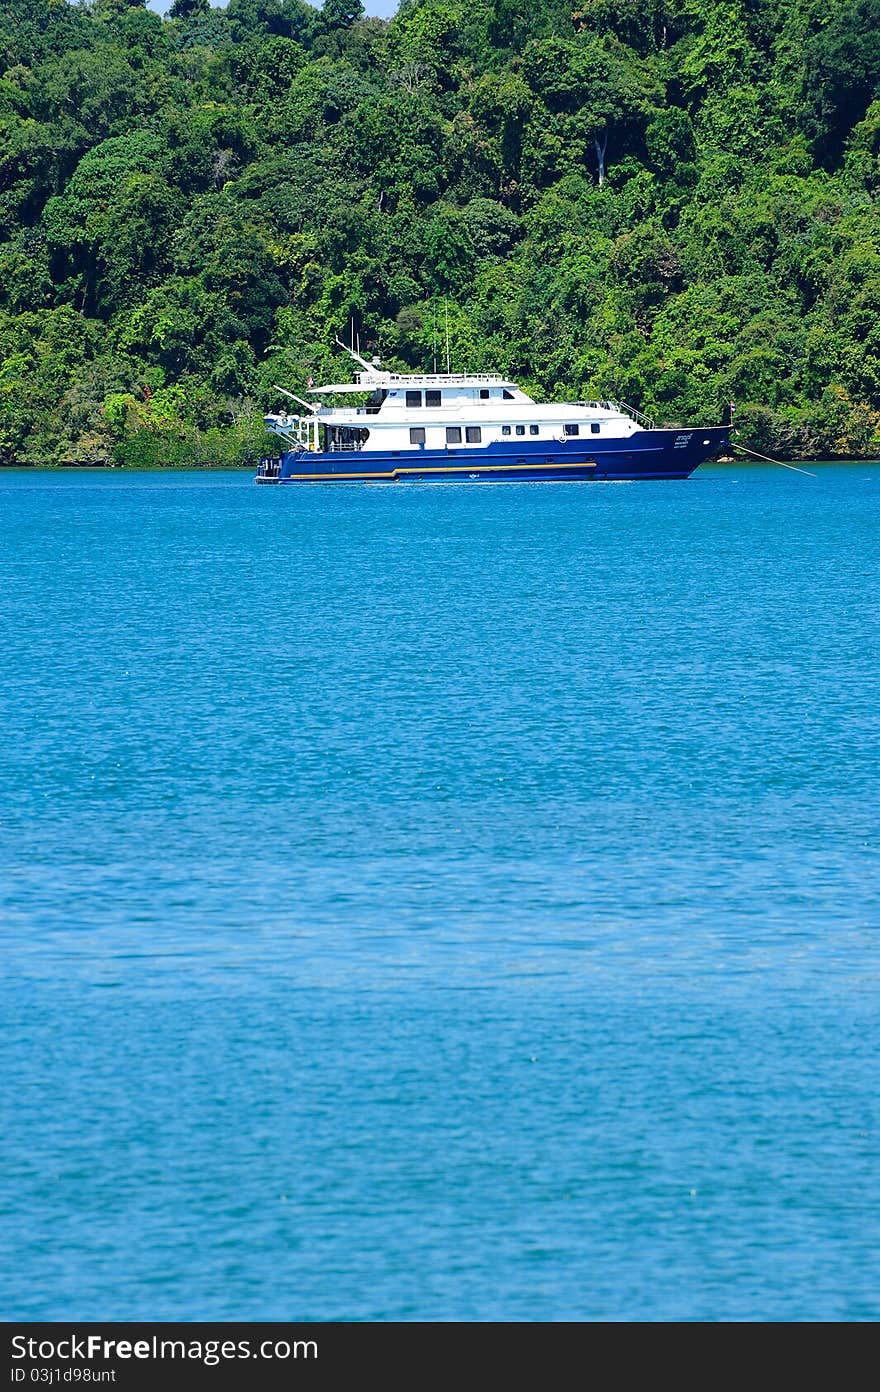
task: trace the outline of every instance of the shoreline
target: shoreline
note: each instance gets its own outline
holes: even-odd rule
[[[16,471],[14,470],[53,473],[86,473],[91,472],[112,473],[167,472],[221,472],[225,471],[256,472],[257,464],[228,464],[206,465],[191,464],[181,465],[160,464],[131,466],[111,464],[38,464],[26,463],[0,463],[0,470]]]
[[[123,473],[162,472],[172,473],[195,472],[234,472],[251,473],[256,472],[257,464],[178,465],[160,464],[131,466],[111,464],[56,464],[12,463],[0,462],[0,471],[29,471],[43,473]],[[827,458],[794,457],[790,459],[768,460],[738,458],[726,456],[699,466],[701,468],[719,466],[771,467],[775,465],[841,465],[880,464],[880,455],[866,456],[838,456]]]

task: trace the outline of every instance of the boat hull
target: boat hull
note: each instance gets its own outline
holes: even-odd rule
[[[257,483],[434,482],[592,481],[688,478],[701,463],[716,457],[729,443],[729,426],[698,429],[643,430],[626,439],[583,441],[535,441],[495,442],[483,448],[417,449],[383,452],[376,451],[290,452],[283,455],[279,467],[262,467],[255,478]]]

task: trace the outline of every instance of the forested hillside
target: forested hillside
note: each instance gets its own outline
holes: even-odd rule
[[[789,455],[877,454],[880,442],[880,0],[405,0],[392,22],[365,18],[358,0],[327,0],[321,11],[297,0],[231,0],[224,11],[199,0],[177,0],[164,21],[137,0],[2,0],[0,25],[0,459],[7,462],[238,463],[263,444],[259,415],[277,400],[274,381],[300,391],[308,378],[345,371],[332,340],[353,328],[389,365],[432,367],[435,321],[448,311],[454,368],[509,371],[538,396],[620,396],[666,421],[717,422],[734,399],[744,443]]]

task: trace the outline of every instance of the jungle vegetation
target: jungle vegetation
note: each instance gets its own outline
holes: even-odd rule
[[[431,369],[447,312],[454,368],[506,371],[539,397],[621,397],[667,422],[715,422],[734,400],[744,444],[788,458],[880,453],[880,0],[404,0],[391,22],[367,18],[359,0],[231,0],[223,10],[200,0],[175,0],[164,19],[137,0],[5,0],[0,11],[0,460],[7,463],[209,464],[243,462],[265,446],[260,414],[278,401],[273,382],[301,391],[309,376],[331,380],[351,367],[332,343],[352,330],[389,366]]]

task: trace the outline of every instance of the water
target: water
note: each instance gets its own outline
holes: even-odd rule
[[[833,466],[811,479],[768,467],[704,468],[689,483],[256,489],[244,474],[0,474],[2,632],[0,882],[3,952],[2,1214],[7,1256],[0,1274],[0,1314],[9,1319],[876,1319],[880,1313],[880,1164],[877,1111],[880,752],[880,468]]]

